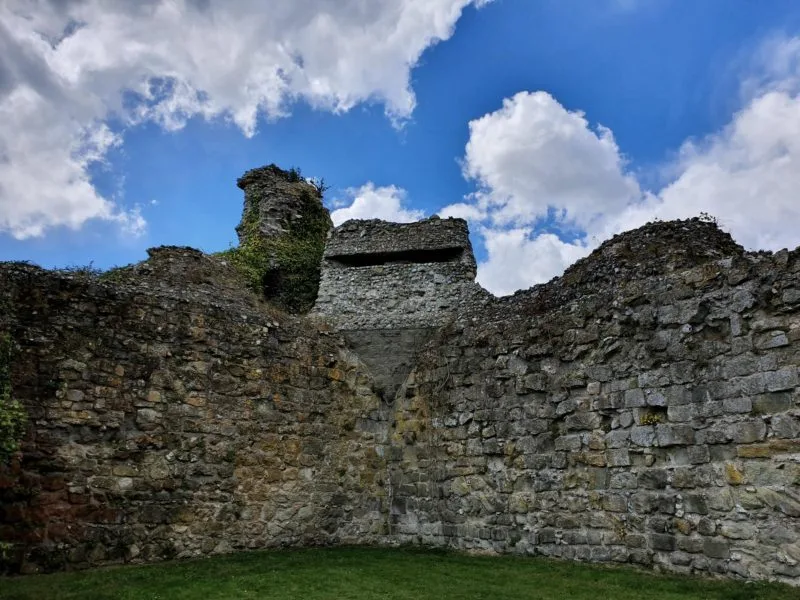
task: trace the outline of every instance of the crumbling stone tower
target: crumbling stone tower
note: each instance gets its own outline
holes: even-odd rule
[[[241,221],[236,229],[240,244],[230,252],[230,259],[247,277],[252,287],[278,306],[292,313],[305,313],[311,308],[316,297],[319,283],[319,267],[327,234],[332,227],[329,214],[322,204],[321,190],[301,177],[297,170],[285,171],[273,164],[248,171],[238,179],[237,186],[245,192],[244,208]]]

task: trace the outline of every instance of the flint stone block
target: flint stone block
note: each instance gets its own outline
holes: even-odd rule
[[[686,566],[690,565],[692,561],[692,557],[688,553],[682,552],[673,552],[670,557],[670,561],[673,565],[682,566]]]
[[[547,385],[548,381],[547,375],[544,373],[535,373],[524,376],[524,388],[531,391],[547,391],[548,387]]]
[[[782,302],[789,304],[793,304],[800,303],[800,289],[787,289],[783,291],[781,298]]]
[[[690,391],[687,387],[680,385],[673,385],[665,390],[665,394],[668,406],[675,406],[688,404],[695,401],[694,389]],[[705,400],[705,396],[701,396],[697,401]]]
[[[710,458],[708,446],[703,445],[695,445],[687,447],[687,453],[690,464],[701,464],[709,462]]]
[[[556,530],[552,528],[544,528],[537,531],[536,534],[537,544],[552,544],[556,542]]]
[[[753,411],[757,414],[770,414],[784,412],[794,407],[794,400],[790,392],[774,392],[772,393],[762,394],[756,397],[753,406]]]
[[[667,406],[667,399],[662,393],[658,392],[653,392],[649,391],[646,394],[646,402],[648,406],[655,406],[660,407]]]
[[[753,405],[752,400],[748,397],[741,397],[739,398],[728,398],[723,401],[723,410],[727,413],[731,414],[748,413],[752,410]]]
[[[656,426],[656,435],[658,446],[665,447],[679,445],[689,445],[694,443],[694,429],[687,425],[660,424]]]
[[[638,384],[640,388],[658,387],[666,384],[670,381],[662,369],[657,370],[647,371],[639,374],[637,378]]]
[[[646,404],[644,393],[641,389],[637,388],[631,389],[625,391],[624,395],[625,403],[625,407],[630,408],[636,408],[645,406]]]
[[[572,434],[568,435],[564,435],[555,439],[555,449],[558,451],[579,451],[582,446],[582,439],[580,435],[576,434]]]
[[[702,535],[707,536],[711,536],[715,535],[716,531],[716,524],[713,519],[705,517],[699,520],[697,526],[697,531]]]
[[[699,444],[724,444],[731,439],[731,433],[730,431],[731,427],[728,427],[723,430],[710,427],[696,432],[696,442]]]
[[[650,534],[650,545],[655,550],[660,551],[673,552],[676,548],[676,540],[674,535],[664,534]]]
[[[762,419],[730,424],[726,429],[727,434],[735,443],[742,444],[750,443],[763,440],[766,435],[766,425]]]
[[[794,388],[798,386],[798,376],[796,367],[787,367],[779,370],[764,373],[766,389],[771,392],[775,392]]]
[[[791,497],[786,493],[777,491],[769,488],[758,488],[756,492],[757,496],[766,504],[771,507],[778,510],[788,516],[793,517],[800,517],[800,501]]]
[[[625,428],[630,427],[634,422],[633,412],[628,410],[629,411],[621,411],[619,415],[619,425]]]
[[[636,534],[627,534],[624,539],[625,545],[629,548],[643,548],[647,545],[647,540],[644,535]]]
[[[610,512],[620,512],[622,513],[627,511],[627,501],[624,496],[617,494],[611,494],[604,497],[602,501],[603,509]]]
[[[774,415],[771,420],[771,427],[775,436],[779,438],[788,439],[800,437],[800,419],[798,419],[789,415]]]
[[[672,486],[678,489],[690,488],[694,488],[697,484],[695,476],[695,468],[681,467],[673,470],[672,475]]]
[[[731,310],[736,313],[742,312],[752,307],[755,303],[755,298],[749,290],[743,289],[734,293],[731,305]]]
[[[706,497],[708,508],[714,511],[727,512],[733,509],[735,505],[735,500],[731,491],[729,488],[725,488],[718,490],[713,490],[708,492]]]
[[[609,486],[614,489],[635,489],[637,486],[636,475],[628,470],[611,474]]]
[[[726,398],[738,396],[742,394],[741,378],[737,378],[729,380],[717,381],[711,382],[706,386],[693,390],[692,397],[695,402],[702,405],[714,400],[721,400]]]
[[[710,558],[725,559],[730,558],[730,549],[729,545],[726,541],[718,540],[710,538],[706,538],[703,542],[703,553]]]
[[[669,421],[680,422],[686,422],[691,420],[697,415],[697,409],[695,405],[691,404],[687,404],[685,405],[677,405],[669,406],[667,410],[667,416]]]
[[[678,536],[676,541],[678,549],[684,552],[695,554],[699,553],[703,551],[704,539],[701,537],[693,536],[689,537],[687,536]]]
[[[71,389],[66,392],[66,397],[68,401],[73,402],[83,402],[85,395],[83,391],[75,389]]]
[[[721,369],[722,377],[726,379],[750,375],[760,370],[759,367],[758,357],[749,355],[741,355],[732,357],[723,363]]]
[[[137,411],[136,422],[141,429],[148,430],[156,428],[163,416],[161,412],[147,408],[142,408]]]
[[[735,522],[727,521],[722,523],[719,529],[719,533],[724,537],[731,539],[741,540],[750,539],[754,537],[756,530],[755,526],[747,522]]]
[[[612,467],[629,466],[631,463],[628,449],[624,448],[620,448],[618,449],[610,449],[606,451],[607,464]]]
[[[592,430],[598,428],[600,424],[600,417],[597,413],[591,412],[581,412],[567,416],[565,420],[566,426],[568,430]]]
[[[756,347],[762,350],[777,348],[790,345],[785,332],[781,331],[773,331],[768,334],[760,338],[756,345]]]
[[[753,395],[765,392],[766,390],[766,374],[762,373],[756,373],[746,377],[737,378],[732,381],[739,387],[743,395]]]
[[[668,474],[666,470],[662,469],[646,469],[639,472],[638,479],[639,486],[648,489],[662,489],[666,488],[668,480]]]
[[[631,441],[636,445],[644,447],[651,447],[654,445],[656,437],[654,427],[652,426],[636,426],[631,428],[630,435]]]
[[[683,508],[686,513],[694,513],[703,515],[708,514],[708,506],[705,497],[701,494],[688,494],[684,497],[683,504]]]
[[[627,446],[630,439],[630,431],[626,429],[621,429],[617,430],[613,430],[607,433],[605,438],[607,447],[612,449],[617,448],[621,448]]]
[[[798,532],[790,528],[775,525],[763,530],[759,533],[758,538],[760,542],[769,545],[776,546],[781,544],[790,543],[800,539]]]

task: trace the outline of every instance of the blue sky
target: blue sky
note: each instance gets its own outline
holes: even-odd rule
[[[0,14],[0,260],[27,259],[48,267],[90,263],[101,268],[143,260],[147,247],[164,244],[190,245],[212,252],[233,245],[243,197],[234,180],[249,168],[273,162],[325,180],[330,187],[325,198],[337,219],[374,216],[404,221],[436,213],[468,217],[479,262],[479,281],[501,294],[551,278],[610,235],[656,218],[681,218],[709,211],[746,247],[775,249],[800,245],[800,135],[800,4],[793,0],[499,0],[475,2],[468,0],[277,0],[267,11],[259,1],[148,0],[137,8],[124,1],[9,1]]]

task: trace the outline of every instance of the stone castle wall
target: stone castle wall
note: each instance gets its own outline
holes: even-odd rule
[[[476,265],[465,220],[459,219],[440,219],[435,217],[421,222],[404,224],[390,223],[378,220],[352,220],[333,230],[324,252],[320,288],[314,311],[340,330],[390,330],[439,327],[451,320],[456,311],[470,299],[487,301],[491,296],[475,283]]]
[[[402,224],[373,220],[351,220],[331,232],[323,257],[319,292],[313,312],[343,334],[348,344],[368,366],[374,377],[378,393],[388,402],[393,402],[396,393],[414,366],[418,351],[436,329],[451,321],[457,312],[467,306],[489,303],[492,296],[475,283],[476,265],[465,220],[433,217],[424,221]]]
[[[0,329],[10,334],[17,348],[12,368],[13,395],[23,401],[29,414],[29,433],[23,445],[22,462],[0,472],[0,540],[16,543],[12,566],[26,572],[134,561],[145,562],[272,546],[343,543],[373,539],[384,531],[384,467],[375,420],[385,421],[363,364],[335,338],[321,335],[303,322],[270,309],[239,285],[226,290],[215,283],[238,278],[225,264],[187,249],[164,249],[116,283],[44,271],[30,265],[8,264],[0,268]],[[183,278],[169,287],[162,278],[170,273]],[[160,286],[149,278],[157,273]]]
[[[588,561],[642,564],[674,572],[695,572],[800,582],[800,252],[748,256],[707,223],[692,222],[651,226],[622,236],[567,272],[563,278],[497,303],[492,309],[464,314],[423,351],[405,394],[397,401],[391,453],[392,534],[395,540],[486,551],[536,554]],[[660,243],[672,236],[678,250],[672,253]]]
[[[471,300],[471,279],[458,279],[466,293],[436,320],[404,328],[399,311],[381,324],[346,326],[278,313],[249,292],[226,260],[179,247],[162,249],[144,263],[101,280],[13,264],[0,266],[0,327],[18,346],[12,369],[13,392],[26,406],[31,418],[21,460],[0,471],[0,539],[16,542],[16,566],[28,571],[124,562],[141,562],[279,545],[424,543],[438,546],[656,566],[664,570],[800,581],[800,251],[750,255],[709,223],[689,221],[653,224],[610,240],[558,279],[507,298]],[[409,249],[329,254],[346,265],[324,265],[322,273],[399,266],[409,274],[417,264],[456,265],[465,258],[449,249],[442,261]],[[386,371],[392,360],[404,367]]]

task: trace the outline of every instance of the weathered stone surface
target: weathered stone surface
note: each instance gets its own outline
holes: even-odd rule
[[[729,545],[726,541],[710,538],[705,538],[703,545],[703,551],[705,555],[711,558],[726,559],[730,557],[730,549]]]
[[[787,457],[794,456],[791,445],[769,443],[774,436],[793,443],[799,420],[790,413],[796,405],[790,387],[798,356],[783,345],[729,344],[725,337],[790,331],[789,316],[773,313],[759,290],[762,274],[772,287],[775,276],[793,281],[796,276],[762,255],[748,265],[741,252],[731,248],[724,267],[710,258],[669,271],[673,259],[626,262],[627,249],[644,243],[642,236],[632,243],[611,244],[555,282],[463,315],[422,353],[423,361],[414,374],[419,385],[412,398],[398,398],[394,413],[404,415],[412,403],[424,404],[434,426],[417,439],[414,452],[407,446],[388,467],[399,481],[417,479],[420,451],[435,464],[437,479],[465,469],[457,448],[484,448],[484,458],[500,446],[506,449],[502,470],[486,471],[478,464],[470,466],[484,482],[479,498],[495,497],[492,507],[503,503],[510,480],[514,489],[532,489],[536,499],[503,530],[543,525],[582,528],[603,518],[623,519],[628,529],[621,552],[627,561],[650,564],[653,552],[670,555],[663,564],[742,577],[787,576],[773,551],[753,552],[753,545],[793,512],[793,495],[763,485],[794,485]],[[448,524],[465,517],[490,529],[495,514],[469,501],[470,493],[455,502],[446,496],[410,494],[415,523]],[[529,398],[489,382],[504,381],[504,365],[496,360],[498,349],[528,358]],[[456,434],[436,428],[439,416],[455,411],[473,413],[474,432],[492,430],[492,449],[468,431]],[[479,536],[446,533],[429,541],[451,546],[503,551],[508,547]],[[604,369],[604,381],[582,390],[559,385],[567,372],[594,373]],[[537,551],[550,556],[559,542],[575,548],[568,556],[577,556],[583,537],[555,531]],[[516,426],[523,413],[546,419],[549,425],[524,442],[525,428]],[[644,269],[654,277],[645,280],[629,274],[613,280],[612,269]],[[594,341],[578,351],[576,327],[591,328]],[[607,488],[596,489],[597,479],[588,468],[608,470]],[[409,523],[404,541],[411,541],[422,526]],[[594,455],[599,442],[604,448],[602,468]],[[613,527],[606,524],[609,545],[617,537]],[[715,329],[720,318],[736,332]],[[734,552],[751,557],[746,561],[731,561]],[[731,285],[726,273],[738,271]],[[602,493],[594,500],[584,494]],[[763,323],[751,328],[754,317]]]
[[[768,505],[791,517],[800,517],[800,497],[794,497],[785,491],[783,492],[767,488],[759,488],[756,492],[758,498]]]
[[[0,467],[0,539],[15,542],[14,559],[27,571],[131,561],[142,562],[267,546],[377,541],[387,528],[384,487],[387,425],[368,370],[337,337],[322,334],[307,322],[272,310],[242,285],[216,289],[204,279],[172,266],[182,261],[210,271],[226,268],[183,249],[162,251],[150,269],[166,272],[160,285],[154,285],[144,265],[117,283],[45,271],[25,263],[0,266],[0,332],[14,323],[18,350],[12,368],[13,391],[29,412],[29,438],[23,443],[22,462],[8,471]],[[178,281],[170,285],[168,269]]]
[[[437,327],[446,324],[465,303],[489,300],[490,295],[475,283],[476,266],[465,220],[460,219],[433,219],[407,224],[390,223],[378,220],[350,220],[333,231],[325,249],[320,290],[314,311],[341,329],[356,330]]]
[[[747,522],[723,522],[719,530],[720,535],[727,538],[740,540],[741,539],[751,539],[754,535],[756,531],[755,525]]]
[[[779,370],[766,372],[764,375],[767,390],[771,392],[776,392],[793,388],[798,386],[798,380],[797,367],[792,366],[783,368]]]
[[[451,261],[460,247],[421,237],[422,257],[450,248],[443,260],[417,264],[409,235],[392,247],[392,228],[374,224],[386,238],[378,244],[361,239],[357,223],[349,234],[352,255],[331,249],[329,273],[369,269],[383,292],[365,301],[364,286],[348,298],[354,304],[325,323],[278,314],[235,286],[218,291],[206,282],[177,285],[83,281],[19,265],[0,268],[0,297],[12,307],[0,322],[22,349],[13,371],[16,392],[35,417],[18,472],[41,492],[37,506],[20,497],[3,503],[0,538],[26,518],[33,528],[18,539],[30,565],[56,556],[74,566],[186,556],[281,545],[323,543],[418,543],[480,551],[520,552],[585,560],[627,562],[674,570],[798,581],[800,412],[796,376],[800,358],[797,313],[784,291],[800,289],[800,255],[748,254],[709,223],[688,221],[656,224],[613,238],[557,279],[507,298],[471,300],[474,267]],[[342,257],[384,254],[394,246],[406,263],[365,264]],[[427,299],[452,293],[442,304],[414,304],[412,273],[424,273],[419,282]],[[444,269],[466,269],[450,281],[426,279]],[[381,378],[397,381],[397,393],[382,393]],[[184,260],[224,270],[199,255]],[[401,338],[421,332],[409,352]],[[345,275],[333,285],[352,293]]]
[[[466,223],[463,219],[441,219],[436,217],[419,222],[402,224],[373,220],[351,220],[333,230],[325,248],[320,288],[313,314],[324,318],[337,329],[345,333],[350,345],[371,369],[386,399],[390,401],[411,370],[411,362],[424,341],[468,304],[489,302],[491,295],[474,282],[476,267]],[[525,362],[513,356],[509,376],[524,377],[527,369]],[[521,382],[523,389],[536,388],[533,380],[526,379]]]
[[[317,296],[320,280],[320,263],[327,235],[332,226],[330,215],[322,203],[322,190],[303,178],[296,169],[285,171],[273,164],[248,171],[237,180],[237,184],[244,192],[245,197],[242,218],[236,229],[240,245],[220,255],[236,266],[249,281],[250,286],[277,306],[292,313],[306,313],[311,309]]]

